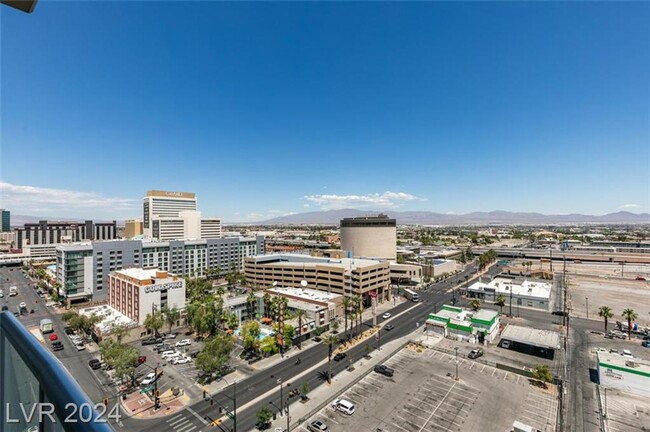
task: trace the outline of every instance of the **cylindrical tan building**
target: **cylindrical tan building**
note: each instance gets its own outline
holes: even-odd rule
[[[374,258],[392,260],[396,260],[396,220],[388,218],[389,217],[380,213],[378,216],[351,218],[345,218],[341,220],[340,225],[341,250],[349,251],[354,257]]]

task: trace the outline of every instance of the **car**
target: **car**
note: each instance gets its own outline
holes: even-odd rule
[[[5,305],[2,306],[2,311],[7,311],[8,309],[9,308]]]
[[[58,337],[56,333],[53,333],[49,335],[49,339],[50,341],[54,341],[58,340]]]
[[[75,344],[75,347],[77,351],[81,351],[85,350],[85,346],[82,344]]]
[[[176,342],[175,346],[178,347],[188,346],[191,345],[191,340],[189,339],[184,339],[177,342]]]
[[[564,311],[560,310],[556,310],[552,312],[552,315],[561,316],[568,316],[568,313]]]
[[[164,337],[164,339],[175,339],[177,335],[176,333],[169,333],[171,334],[166,334]]]
[[[646,281],[646,278],[642,276],[637,276],[635,279],[635,280],[640,281]]]
[[[25,302],[21,302],[19,305],[20,309],[26,309],[27,307],[26,303]]]
[[[347,400],[343,399],[336,399],[332,402],[332,406],[335,410],[340,411],[348,415],[352,415],[355,411],[355,407],[353,403]]]
[[[384,375],[388,377],[393,377],[394,373],[394,369],[391,368],[384,365],[376,365],[374,368],[374,372],[376,372]]]
[[[387,312],[383,314],[382,317],[383,319],[387,319],[391,317],[391,314]]]
[[[347,356],[347,354],[345,353],[337,353],[334,357],[334,361],[340,361],[346,358]]]
[[[308,424],[307,429],[312,432],[323,432],[328,431],[328,427],[327,426],[322,420],[314,420]]]
[[[501,347],[505,349],[509,349],[511,346],[511,342],[507,340],[505,340],[501,343]]]
[[[4,293],[3,290],[0,290],[0,298],[4,297]]]
[[[314,343],[315,342],[319,342],[319,344],[322,340],[323,339],[319,336],[317,336],[313,338]]]
[[[99,369],[102,367],[101,361],[97,359],[91,359],[89,362],[89,367],[94,370]]]
[[[71,327],[67,326],[64,329],[65,334],[69,335],[73,335],[75,334],[73,329]]]
[[[600,347],[601,348],[597,348],[596,350],[597,354],[598,352],[602,352],[604,353],[608,351],[604,348]]]
[[[152,372],[148,374],[141,380],[140,385],[143,386],[147,386],[153,384],[156,380],[156,376],[154,372]]]
[[[52,347],[53,351],[57,351],[65,349],[61,341],[53,341],[52,343]]]
[[[468,358],[473,359],[475,359],[482,356],[483,354],[483,350],[480,348],[475,348],[477,349],[473,349],[468,355]]]
[[[611,348],[609,351],[609,352],[614,354],[618,354],[618,350],[615,348]]]
[[[192,361],[191,358],[184,356],[179,356],[181,357],[176,357],[171,360],[172,364],[176,364],[174,365],[180,364],[184,364],[189,363]]]
[[[150,345],[154,345],[162,343],[163,339],[161,338],[149,338],[141,340],[141,344],[143,346]]]
[[[394,329],[394,326],[392,324],[388,324],[383,328],[387,331],[391,331],[390,330]]]
[[[628,359],[634,359],[634,357],[630,350],[624,349],[622,353],[620,354],[624,357]]]
[[[146,356],[139,356],[137,359],[137,363],[140,364],[142,364],[146,362],[147,358]]]
[[[650,348],[650,340],[647,340],[643,341],[641,345],[642,345],[642,347],[646,348]]]
[[[155,345],[154,344],[153,350],[156,352],[161,352],[169,350],[172,347],[168,344],[164,343],[160,343]]]
[[[168,359],[171,357],[181,356],[180,355],[180,353],[174,350],[169,350],[161,353],[161,357],[164,359]]]

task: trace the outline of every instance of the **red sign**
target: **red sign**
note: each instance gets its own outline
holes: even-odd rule
[[[368,293],[369,298],[370,297],[374,297],[373,298],[378,296],[376,289],[375,291],[372,291]]]

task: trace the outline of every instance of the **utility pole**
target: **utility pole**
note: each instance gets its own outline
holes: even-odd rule
[[[509,316],[512,317],[512,287],[510,287],[510,293],[509,310]]]
[[[567,316],[568,312],[567,307],[567,303],[566,282],[566,256],[564,256],[563,264],[562,285],[561,290],[562,288],[563,294],[563,311],[565,312],[563,315],[563,325],[567,325]]]
[[[586,317],[588,320],[589,316],[588,299],[588,298],[589,297],[585,297],[586,301]]]

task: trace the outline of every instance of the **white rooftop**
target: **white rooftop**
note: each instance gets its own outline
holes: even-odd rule
[[[509,324],[504,330],[501,335],[501,338],[507,340],[526,344],[541,348],[560,349],[560,336],[558,332],[546,330],[542,330]]]
[[[638,370],[650,374],[650,362],[636,358],[630,359],[623,357],[621,353],[597,352],[598,362],[602,365],[604,364]],[[647,349],[642,347],[638,344],[638,349]]]
[[[303,299],[308,300],[323,302],[329,302],[336,298],[341,297],[339,294],[334,294],[323,291],[316,290],[312,289],[306,289],[294,287],[278,287],[274,288],[270,288],[265,291],[272,293],[289,295]]]
[[[358,258],[347,258],[335,259],[324,257],[313,257],[309,255],[301,254],[267,254],[265,255],[259,255],[252,257],[257,263],[262,264],[266,262],[271,262],[275,265],[281,265],[292,266],[296,264],[300,264],[306,267],[313,267],[317,265],[326,265],[340,267],[346,269],[370,266],[382,263],[382,261],[372,259]]]
[[[550,298],[552,288],[552,284],[544,282],[531,281],[526,279],[519,283],[510,278],[496,277],[488,283],[478,281],[468,287],[468,291],[483,291],[486,289],[494,289],[497,294],[509,295],[511,291],[512,294],[521,297],[526,297],[546,299]]]
[[[100,330],[102,334],[110,333],[111,327],[116,326],[134,327],[139,325],[138,323],[132,320],[120,312],[108,305],[102,305],[93,307],[81,309],[79,310],[79,314],[84,315],[89,317],[94,315],[102,317],[102,320],[95,326]]]
[[[162,270],[156,269],[128,268],[126,269],[118,270],[114,272],[114,273],[123,275],[143,281],[147,280],[156,279],[156,274]],[[168,276],[171,277],[175,276],[175,275],[168,273]]]

